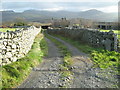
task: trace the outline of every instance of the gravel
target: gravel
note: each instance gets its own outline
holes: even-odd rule
[[[52,36],[54,38],[61,42],[68,47],[68,48],[72,53],[72,58],[74,62],[72,66],[71,67],[72,72],[74,73],[73,78],[73,80],[70,86],[68,87],[77,88],[107,88],[105,87],[110,88],[117,88],[115,87],[119,82],[117,77],[115,77],[117,73],[110,69],[101,70],[100,68],[93,68],[93,63],[88,56],[88,55],[80,51],[76,48],[68,43],[56,37]],[[111,73],[112,72],[114,73]]]
[[[113,74],[114,72],[110,69],[102,70],[99,68],[92,68],[93,64],[91,60],[89,59],[88,55],[80,51],[76,48],[68,43],[58,38],[51,36],[54,38],[60,41],[65,45],[69,48],[68,49],[72,52],[72,58],[73,62],[74,62],[70,68],[70,72],[74,73],[72,74],[74,75],[70,74],[72,75],[68,77],[61,77],[61,72],[63,72],[60,67],[63,61],[63,55],[60,54],[59,50],[50,40],[46,38],[46,39],[48,43],[49,50],[48,52],[48,56],[43,59],[43,63],[38,66],[34,68],[29,76],[18,88],[57,88],[61,87],[76,88],[115,88],[118,82],[117,76],[116,76]],[[112,74],[110,72],[113,72]]]

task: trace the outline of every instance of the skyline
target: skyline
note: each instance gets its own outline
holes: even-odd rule
[[[15,0],[6,0],[2,1],[2,6],[1,4],[2,8],[1,6],[0,11],[8,10],[12,10],[16,12],[23,12],[23,11],[32,9],[37,10],[52,11],[59,11],[63,10],[66,11],[70,11],[77,12],[84,11],[92,9],[95,9],[103,12],[112,13],[118,12],[118,3],[117,1],[119,0],[115,0],[115,2],[113,2],[110,0],[108,3],[108,0],[105,1],[107,2],[102,2],[104,0],[100,0],[102,1],[100,2],[98,2],[98,0],[94,2],[92,1],[94,0],[85,0],[83,3],[83,0],[79,2],[77,2],[78,0],[77,1],[75,0],[74,2],[70,0],[68,0],[72,2],[60,2],[64,0],[62,0],[59,2],[55,0],[51,0],[51,1],[55,1],[56,2],[51,2],[47,0],[44,0],[44,2],[40,0],[35,0],[33,1],[35,2],[31,2],[34,0],[29,0],[31,1],[29,3],[28,0],[24,0],[24,3],[23,1],[22,3],[23,0],[21,0],[21,2]],[[10,2],[11,1],[13,2]]]

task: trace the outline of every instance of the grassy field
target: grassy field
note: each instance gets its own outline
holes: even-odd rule
[[[0,28],[0,32],[7,32],[7,30],[12,31],[14,31],[19,28]]]
[[[42,56],[46,55],[47,49],[47,42],[44,40],[43,35],[39,34],[40,35],[37,35],[34,41],[34,44],[33,44],[31,49],[27,55],[23,58],[22,58],[17,61],[10,64],[6,65],[2,67],[2,88],[14,88],[18,85],[25,80],[25,79],[29,74],[32,68],[36,66],[41,63],[42,59]]]
[[[118,33],[119,32],[120,34],[120,30],[114,30],[113,29],[114,33]],[[101,29],[100,31],[107,32],[111,31],[109,30],[105,30]]]
[[[114,30],[114,33],[119,34],[120,34],[120,30]],[[109,32],[111,30],[101,30],[99,31],[105,32]],[[117,36],[120,38],[120,35]]]

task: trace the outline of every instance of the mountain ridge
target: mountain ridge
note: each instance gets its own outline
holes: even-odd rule
[[[65,17],[69,19],[72,18],[79,18],[90,19],[100,21],[111,21],[109,22],[117,21],[117,13],[107,13],[94,9],[89,9],[91,10],[77,12],[67,11],[62,10],[60,11],[51,11],[39,10],[35,10],[29,9],[31,10],[26,10],[22,12],[16,12],[12,10],[6,11],[0,11],[2,14],[2,19],[3,23],[5,21],[12,21],[16,19],[14,18],[23,18],[28,21],[37,21],[35,20],[40,21],[44,21],[45,19],[58,18],[58,19],[61,18]]]

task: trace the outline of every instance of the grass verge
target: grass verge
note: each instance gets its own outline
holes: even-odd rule
[[[61,69],[60,75],[61,73],[61,78],[64,82],[63,78],[64,79],[72,76],[73,73],[70,71],[69,70],[70,65],[71,66],[73,62],[71,58],[71,53],[65,45],[61,42],[55,39],[47,34],[45,34],[46,37],[50,39],[54,44],[55,42],[55,44],[60,50],[60,51],[63,55],[64,59],[63,60],[63,64],[59,65]],[[60,86],[63,88],[67,87],[63,85],[64,86]]]
[[[46,37],[50,39],[54,44],[55,42],[55,45],[59,48],[61,53],[63,54],[64,58],[64,64],[63,62],[64,66],[66,66],[67,67],[72,64],[71,59],[70,61],[71,55],[71,53],[65,45],[61,42],[57,40],[46,34],[45,35]]]
[[[10,64],[6,65],[2,67],[2,88],[13,88],[17,87],[20,83],[22,83],[24,79],[28,76],[32,68],[33,67],[39,64],[40,62],[41,64],[42,58],[45,54],[43,54],[47,52],[47,49],[45,49],[47,46],[47,44],[44,39],[42,35],[40,34],[38,34],[35,39],[31,49],[27,55],[23,58],[20,59],[16,62],[14,62]]]
[[[90,53],[94,50],[97,51],[101,51],[103,49],[99,48],[95,48],[90,46],[86,44],[81,43],[80,41],[74,40],[60,36],[61,35],[56,35],[52,34],[52,35],[61,39],[73,45],[79,49],[80,50],[87,54],[92,54]]]
[[[110,68],[116,71],[120,76],[120,53],[113,51],[107,51],[100,48],[94,48],[88,45],[84,44],[80,43],[82,42],[77,41],[67,38],[63,37],[59,35],[53,35],[52,33],[52,35],[62,39],[63,40],[70,43],[76,47],[80,50],[84,52],[85,53],[86,53],[90,56],[94,63],[95,68],[96,66],[101,68],[102,69]]]
[[[40,47],[43,54],[43,56],[47,56],[48,54],[48,45],[46,40],[44,39],[46,38],[43,38],[40,43]]]

